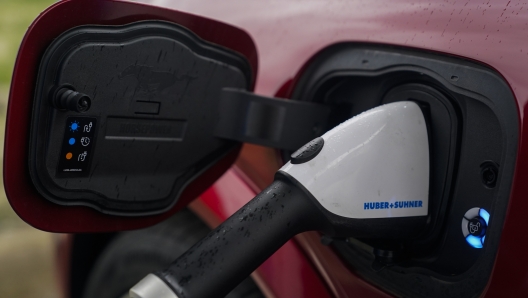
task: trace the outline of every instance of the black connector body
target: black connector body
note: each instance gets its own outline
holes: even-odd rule
[[[352,219],[337,216],[324,208],[305,187],[287,173],[278,170],[274,182],[199,242],[173,262],[168,268],[155,274],[166,283],[179,298],[204,298],[223,297],[248,276],[283,245],[297,234],[308,231],[320,231],[328,235],[337,236],[388,237],[396,235],[405,238],[418,235],[422,232],[427,216],[395,218]]]
[[[278,173],[273,183],[204,238],[172,263],[166,270],[154,273],[170,286],[179,298],[191,298],[198,297],[202,298],[223,297],[256,269],[261,264],[290,239],[297,234],[309,230],[326,230],[331,229],[327,220],[316,204],[309,198],[304,190],[297,187],[286,177]]]

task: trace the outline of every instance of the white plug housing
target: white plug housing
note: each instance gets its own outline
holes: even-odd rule
[[[419,106],[413,102],[396,102],[374,108],[348,120],[323,135],[324,144],[320,152],[311,160],[298,164],[289,162],[280,169],[294,178],[306,188],[326,210],[343,217],[360,219],[423,216],[428,214],[429,170],[429,148],[426,122]]]

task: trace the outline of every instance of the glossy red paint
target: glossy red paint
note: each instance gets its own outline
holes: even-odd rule
[[[295,239],[318,270],[328,287],[332,292],[333,296],[338,297],[346,297],[379,298],[383,297],[387,298],[392,296],[379,289],[363,280],[348,268],[345,262],[328,246],[322,245],[320,241],[320,235],[316,232],[308,232],[296,236]]]
[[[42,213],[61,214],[52,207],[33,200],[36,194],[29,185],[18,182],[28,179],[24,164],[27,145],[28,117],[35,73],[33,69],[46,44],[63,30],[86,22],[116,24],[151,18],[177,21],[182,14],[172,9],[185,11],[234,25],[247,31],[254,40],[259,54],[258,61],[261,65],[256,82],[256,92],[266,95],[272,95],[301,72],[303,65],[321,49],[339,42],[378,43],[412,47],[459,56],[486,64],[498,71],[510,85],[517,99],[521,124],[521,133],[516,170],[507,218],[504,227],[494,271],[483,297],[510,297],[527,296],[528,289],[528,255],[524,251],[528,244],[528,239],[522,236],[528,227],[524,213],[528,208],[528,191],[523,183],[528,177],[528,125],[524,119],[525,111],[528,111],[528,81],[525,72],[528,67],[528,47],[525,41],[528,34],[528,4],[521,1],[435,1],[401,0],[396,9],[392,0],[336,1],[264,1],[226,0],[221,2],[204,0],[156,1],[144,1],[163,7],[159,10],[122,3],[78,0],[74,5],[62,3],[65,9],[59,14],[53,14],[51,10],[39,18],[47,17],[49,27],[36,30],[34,26],[26,37],[17,64],[17,72],[13,81],[9,125],[18,127],[6,139],[11,160],[7,160],[4,166],[10,169],[5,178],[11,194],[16,193],[28,198],[26,203],[17,203],[16,209],[19,213],[24,209],[41,209]],[[337,257],[330,252],[313,252],[321,245],[311,241],[299,241],[327,282],[334,280],[335,288],[357,283],[357,288],[351,287],[339,292],[333,288],[332,293],[340,296],[385,297],[383,293],[358,278],[349,271],[339,271],[343,276],[336,276],[336,264],[330,260]],[[275,150],[260,148],[258,154],[251,156],[246,152],[246,159],[238,162],[256,186],[261,188],[270,180],[279,162]],[[116,229],[145,225],[155,220],[132,224],[123,219],[113,221],[86,208],[71,208],[73,216],[58,222],[78,222],[72,226],[84,230],[82,219],[94,220],[101,216],[101,220]],[[212,190],[204,194],[204,200],[216,214],[222,214],[223,218],[234,211],[233,206],[225,207],[240,190],[236,189],[220,195]],[[284,276],[281,271],[271,271],[276,275],[265,278],[270,283]],[[195,32],[201,26],[188,19],[186,26]],[[241,205],[252,197],[249,192],[236,203]],[[213,188],[227,189],[231,186],[220,186],[222,179]],[[269,169],[263,170],[255,165],[270,164]],[[309,292],[312,284],[303,284]],[[67,17],[64,12],[69,12],[76,17]],[[51,220],[43,215],[39,221]],[[326,267],[317,262],[325,262],[331,264]],[[286,271],[294,275],[303,273]],[[279,286],[273,293],[282,291]],[[302,256],[297,249],[296,257]]]
[[[290,240],[257,269],[257,280],[262,279],[265,283],[259,286],[265,287],[264,292],[268,293],[268,297],[285,298],[295,297],[318,298],[331,297],[323,282],[294,240]],[[241,179],[236,169],[230,169],[210,188],[199,199],[206,205],[207,205],[217,218],[223,221],[254,197],[257,193]]]
[[[74,27],[87,24],[99,24],[114,25],[125,24],[137,21],[154,19],[171,21],[185,26],[204,39],[237,51],[246,57],[251,64],[254,78],[257,70],[257,60],[255,47],[250,37],[243,31],[216,21],[193,15],[132,3],[113,1],[99,1],[77,0],[59,2],[49,8],[39,16],[31,26],[23,39],[16,62],[12,81],[6,126],[4,157],[4,186],[11,205],[18,215],[32,226],[42,230],[54,232],[103,232],[135,229],[152,225],[165,219],[186,205],[203,191],[205,187],[210,185],[233,163],[238,153],[237,149],[226,156],[221,162],[210,169],[202,176],[187,187],[177,205],[170,211],[161,215],[141,217],[119,217],[102,214],[90,208],[84,207],[67,207],[56,205],[42,198],[33,187],[29,176],[27,163],[30,119],[32,108],[34,89],[40,58],[51,41],[65,31]]]
[[[528,67],[528,45],[526,41],[528,34],[528,4],[523,1],[488,0],[474,1],[461,1],[451,0],[437,1],[403,0],[396,3],[390,0],[327,1],[255,1],[233,0],[222,1],[221,5],[209,0],[184,0],[180,1],[144,0],[143,2],[205,16],[238,26],[249,32],[258,47],[260,68],[255,89],[257,93],[272,95],[286,82],[296,77],[306,62],[324,47],[340,42],[377,43],[410,47],[453,55],[480,62],[498,71],[507,81],[516,97],[521,124],[517,166],[507,216],[493,273],[483,297],[515,297],[528,295],[528,255],[524,252],[528,244],[528,238],[521,236],[528,227],[524,214],[528,207],[528,189],[524,186],[528,175],[528,125],[523,117],[528,109],[528,80],[526,74]]]

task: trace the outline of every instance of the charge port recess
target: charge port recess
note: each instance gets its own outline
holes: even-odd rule
[[[303,70],[291,95],[293,99],[322,103],[333,107],[327,130],[352,117],[367,110],[386,103],[407,100],[417,102],[424,112],[429,129],[431,165],[429,201],[430,205],[427,231],[416,239],[395,241],[364,239],[334,239],[332,245],[357,273],[377,286],[397,296],[410,297],[444,297],[446,292],[458,297],[474,297],[484,289],[493,267],[503,222],[506,213],[515,163],[519,124],[515,99],[507,83],[495,71],[474,62],[445,55],[388,46],[344,43],[323,50]],[[460,232],[460,220],[466,211],[476,206],[484,207],[493,218],[486,230],[486,241],[482,249],[477,250],[470,246]]]

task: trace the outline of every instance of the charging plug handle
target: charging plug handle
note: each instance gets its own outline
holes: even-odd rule
[[[323,230],[328,221],[324,217],[319,208],[308,198],[306,193],[289,181],[287,177],[278,174],[275,181],[268,187],[199,242],[173,262],[168,268],[154,274],[169,286],[179,298],[194,297],[223,297],[244,279],[277,250],[295,235],[308,230]],[[154,298],[154,296],[143,295],[139,298]]]
[[[194,298],[223,297],[293,236],[303,231],[318,230],[330,235],[390,239],[408,239],[418,236],[426,225],[428,208],[429,154],[427,131],[423,114],[418,106],[411,102],[400,102],[377,107],[347,121],[306,145],[293,155],[293,162],[289,162],[278,171],[272,184],[180,257],[165,270],[154,273],[180,298]],[[150,298],[156,295],[145,294],[139,298]]]

